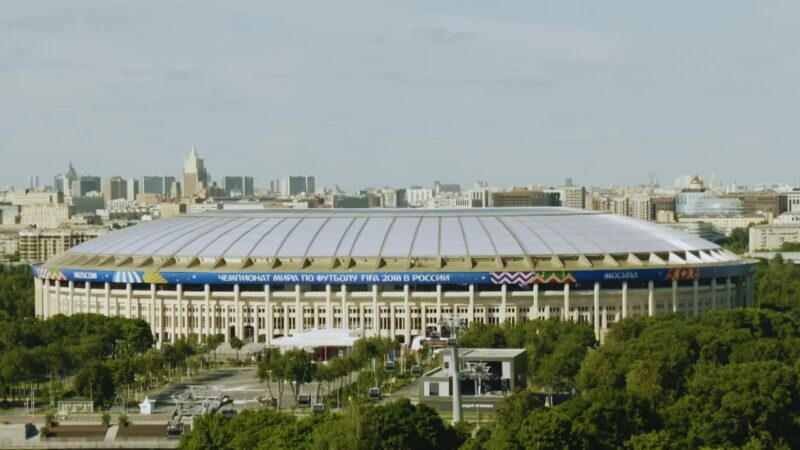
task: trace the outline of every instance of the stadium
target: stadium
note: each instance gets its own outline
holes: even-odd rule
[[[162,219],[129,227],[81,244],[35,268],[36,313],[39,317],[86,312],[145,319],[158,342],[172,342],[180,336],[223,334],[227,340],[235,336],[247,342],[271,343],[274,338],[310,329],[360,330],[365,336],[388,336],[407,343],[417,336],[440,332],[444,321],[497,324],[550,318],[591,323],[599,339],[612,323],[623,318],[674,312],[695,316],[711,309],[753,305],[753,263],[712,243],[669,227],[611,214],[564,208],[303,210],[224,211]]]

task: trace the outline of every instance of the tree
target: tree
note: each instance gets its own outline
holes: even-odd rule
[[[269,393],[271,398],[275,398],[271,387],[272,383],[277,383],[278,387],[277,406],[278,410],[281,410],[284,385],[284,381],[286,378],[287,371],[285,367],[286,360],[280,350],[275,348],[268,348],[257,364],[257,374],[261,383],[266,382]]]
[[[286,351],[283,355],[284,361],[283,365],[284,375],[284,379],[290,380],[290,386],[292,389],[295,403],[297,403],[302,384],[307,383],[313,380],[316,366],[313,361],[312,354],[301,349],[293,349]]]
[[[217,363],[217,350],[220,345],[224,342],[224,335],[220,334],[214,334],[216,335],[207,336],[204,345],[204,353],[213,352],[214,358],[214,362]]]
[[[746,228],[734,228],[729,236],[724,239],[723,243],[723,247],[737,254],[743,254],[749,250],[749,230]]]
[[[99,361],[94,360],[87,363],[87,365],[78,371],[73,383],[77,392],[84,397],[93,399],[96,403],[103,404],[108,404],[114,399],[115,388],[112,373],[108,366]]]
[[[239,351],[243,348],[244,344],[245,344],[243,340],[242,340],[236,336],[232,336],[229,341],[230,347],[236,350],[236,357],[237,363],[239,360]]]

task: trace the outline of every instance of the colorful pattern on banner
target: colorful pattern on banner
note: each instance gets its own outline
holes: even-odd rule
[[[741,264],[701,267],[646,269],[560,271],[458,272],[259,272],[161,272],[52,269],[41,266],[32,266],[35,277],[42,279],[81,282],[91,282],[165,284],[209,284],[213,285],[234,284],[269,284],[273,285],[292,284],[322,285],[327,284],[365,285],[378,284],[456,284],[460,285],[473,284],[513,285],[526,286],[537,284],[550,284],[607,282],[680,281],[708,278],[746,275],[753,270],[754,263],[746,262]]]

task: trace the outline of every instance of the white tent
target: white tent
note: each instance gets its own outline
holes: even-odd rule
[[[311,329],[309,330],[297,331],[294,335],[276,338],[272,340],[272,345],[282,348],[301,348],[305,349],[323,347],[352,347],[355,341],[362,337],[362,332],[358,330],[338,329]]]
[[[146,396],[144,400],[139,404],[140,408],[140,414],[143,415],[151,415],[155,400],[151,400]]]

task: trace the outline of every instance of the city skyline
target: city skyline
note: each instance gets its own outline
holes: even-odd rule
[[[558,184],[569,175],[584,185],[637,184],[656,171],[664,183],[687,171],[717,175],[746,184],[772,180],[795,184],[800,137],[792,119],[800,90],[795,84],[800,53],[796,37],[800,16],[790,3],[673,2],[656,6],[624,1],[598,5],[507,4],[499,9],[476,2],[443,3],[439,5],[356,2],[351,9],[320,3],[311,9],[294,5],[132,4],[120,7],[90,0],[79,4],[11,4],[0,21],[0,96],[0,152],[10,159],[0,167],[0,184],[28,185],[28,175],[39,174],[41,181],[62,170],[68,160],[81,161],[80,171],[103,176],[160,173],[176,175],[193,140],[217,176],[240,173],[261,179],[295,173],[317,174],[319,185],[338,184],[347,190],[366,186],[419,184],[436,178],[465,184],[482,178],[497,184]]]

